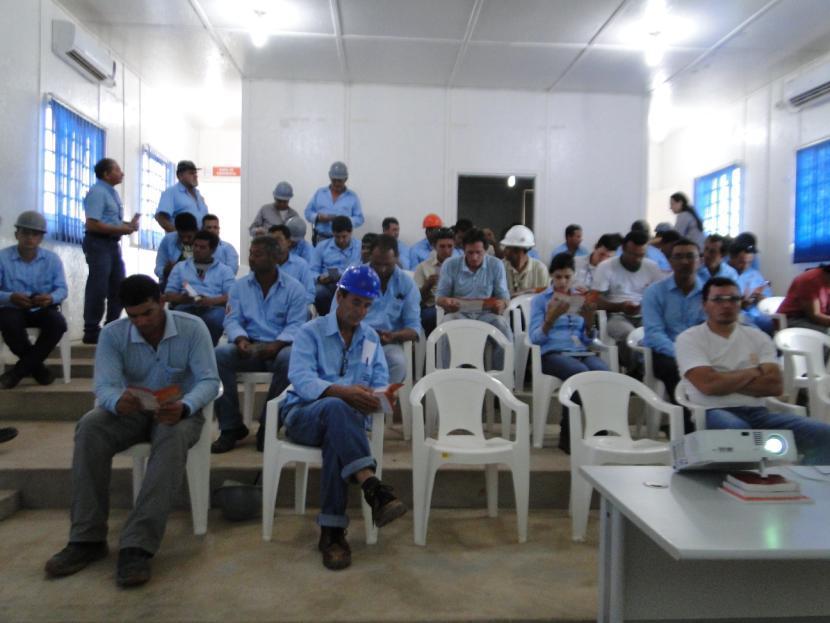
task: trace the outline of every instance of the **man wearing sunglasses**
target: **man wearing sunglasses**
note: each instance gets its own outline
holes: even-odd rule
[[[689,398],[695,403],[707,406],[705,427],[716,429],[787,429],[792,431],[799,451],[805,464],[830,465],[830,425],[809,418],[788,414],[770,412],[764,405],[764,398],[779,396],[783,391],[782,377],[772,340],[758,328],[738,323],[743,298],[737,284],[728,278],[717,277],[709,280],[703,287],[702,293],[708,322],[688,329],[679,335],[676,342],[677,361],[680,372],[689,382]]]

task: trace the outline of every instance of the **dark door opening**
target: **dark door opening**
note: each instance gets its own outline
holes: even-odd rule
[[[490,227],[498,237],[512,224],[521,223],[532,229],[534,221],[534,188],[535,178],[511,176],[515,181],[514,186],[509,185],[510,178],[504,176],[458,175],[457,218],[468,218],[479,228]]]

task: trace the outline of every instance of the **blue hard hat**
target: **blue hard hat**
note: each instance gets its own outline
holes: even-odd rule
[[[381,283],[378,275],[374,269],[367,265],[353,265],[346,268],[341,277],[337,287],[356,295],[368,298],[377,298],[380,294]]]
[[[293,196],[293,189],[290,183],[284,181],[280,181],[274,189],[273,194],[275,200],[290,200]]]
[[[335,161],[331,166],[329,170],[329,179],[337,179],[344,180],[348,178],[348,170],[346,164],[340,161]]]

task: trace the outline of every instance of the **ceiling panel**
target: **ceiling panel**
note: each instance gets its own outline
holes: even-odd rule
[[[642,51],[636,50],[591,48],[585,53],[556,87],[556,91],[578,91],[645,94],[650,90],[652,81],[657,70],[646,65]],[[694,60],[701,53],[697,51],[683,51],[669,50],[665,57],[661,68],[668,76]]]
[[[475,0],[348,0],[339,3],[343,35],[364,35],[463,40]]]
[[[108,24],[157,25],[194,27],[202,28],[201,24],[187,0],[73,0],[59,0],[60,4],[76,17],[87,24],[100,23]]]
[[[346,38],[345,49],[351,79],[356,82],[407,84],[438,86],[445,86],[448,82],[460,48],[461,43],[355,39]]]
[[[277,19],[274,25],[274,33],[281,32],[302,32],[324,34],[334,34],[329,0],[283,0],[280,4],[284,5],[288,10],[289,21],[280,23]],[[255,8],[267,10],[268,6],[275,3],[262,0],[199,0],[212,25],[218,29],[243,30],[247,31]]]
[[[472,36],[473,41],[529,42],[548,43],[569,43],[586,44],[596,33],[613,12],[619,4],[621,0],[485,0],[484,4]]]
[[[805,47],[827,35],[830,22],[830,0],[783,0],[773,7],[760,19],[754,22],[728,42],[729,48],[734,48],[773,52],[783,49],[800,49]],[[820,42],[816,49],[824,52],[829,51],[825,42]]]
[[[542,90],[554,83],[579,52],[579,49],[541,46],[519,46],[484,44],[469,44],[452,86]]]
[[[281,79],[319,81],[340,81],[344,79],[337,53],[336,41],[334,37],[299,37],[288,35],[279,35],[271,37],[263,48],[254,48],[247,33],[225,33],[225,38],[231,52],[241,67],[245,77],[252,79]]]

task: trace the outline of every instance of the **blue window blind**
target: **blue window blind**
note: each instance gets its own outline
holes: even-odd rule
[[[46,105],[44,130],[44,194],[43,209],[49,237],[56,240],[79,244],[83,241],[85,216],[83,209],[83,200],[87,192],[95,181],[94,164],[104,156],[105,146],[105,130],[92,123],[50,97]]]
[[[141,155],[140,223],[139,234],[139,247],[156,251],[165,233],[154,218],[161,194],[166,188],[174,183],[174,170],[173,163],[154,151],[147,145],[143,145]]]
[[[796,182],[794,256],[794,263],[823,261],[830,259],[830,140],[799,150],[796,156]]]
[[[742,178],[742,168],[737,165],[733,165],[697,178],[694,184],[695,206],[697,211],[703,222],[704,232],[732,236],[737,235],[741,230]]]

